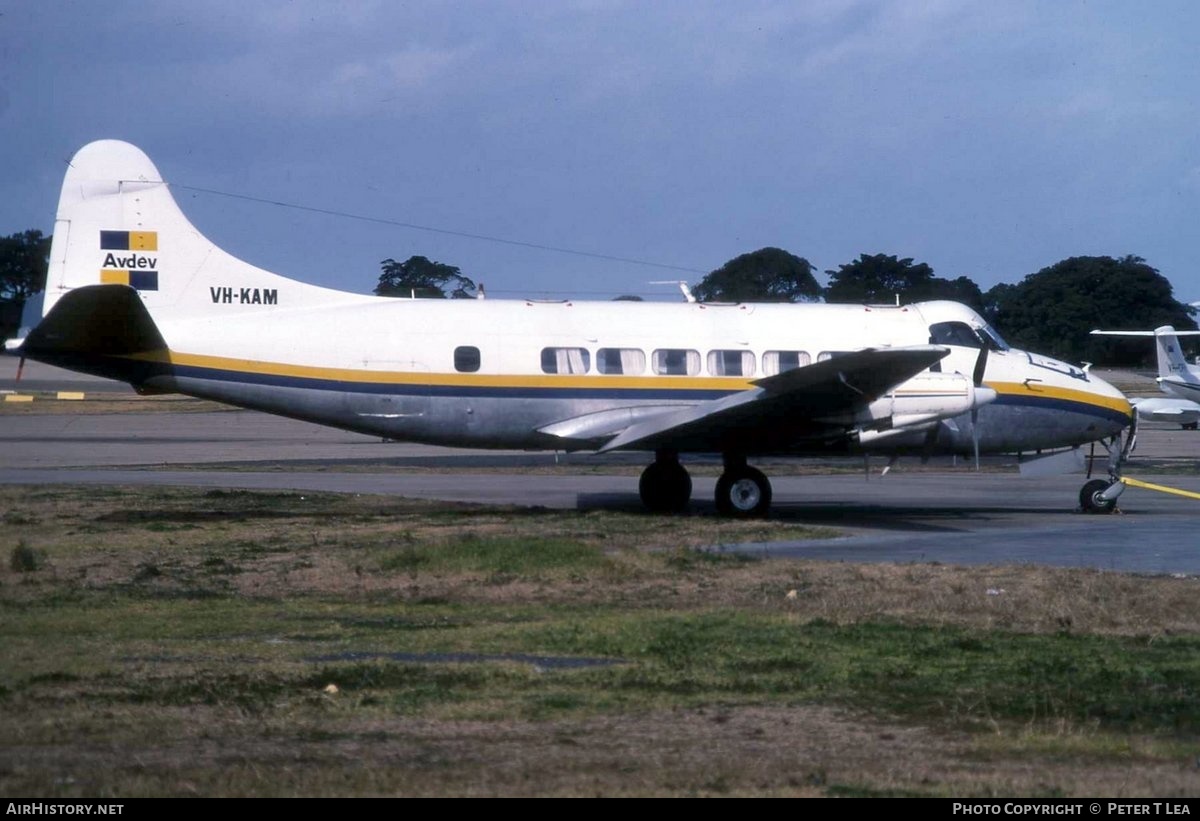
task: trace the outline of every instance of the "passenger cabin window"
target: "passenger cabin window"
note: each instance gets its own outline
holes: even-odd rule
[[[817,362],[822,362],[852,353],[849,351],[821,351],[817,357]]]
[[[590,368],[590,353],[587,349],[562,347],[560,348],[548,347],[541,350],[541,367],[543,372],[547,374],[580,374],[587,373]]]
[[[645,353],[639,349],[611,348],[600,348],[596,355],[596,366],[599,373],[610,375],[639,375],[645,372]]]
[[[768,351],[763,354],[762,361],[763,374],[768,376],[811,364],[811,357],[806,351]]]
[[[458,346],[454,352],[454,364],[455,370],[459,372],[470,373],[476,372],[480,369],[481,361],[481,357],[479,349],[473,346]]]
[[[975,348],[977,349],[983,346],[980,338],[970,326],[963,322],[942,322],[931,324],[930,329],[930,344],[941,345],[951,345]]]
[[[700,356],[698,351],[683,349],[658,349],[653,352],[652,359],[652,366],[654,373],[661,375],[697,375],[700,370]]]
[[[709,352],[707,360],[708,372],[715,376],[752,376],[755,372],[755,357],[752,352],[736,350],[715,350]]]

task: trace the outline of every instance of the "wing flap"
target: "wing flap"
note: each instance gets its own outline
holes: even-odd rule
[[[569,418],[538,428],[538,432],[561,439],[576,441],[600,441],[616,435],[636,423],[642,421],[678,410],[678,405],[640,406],[608,409]]]

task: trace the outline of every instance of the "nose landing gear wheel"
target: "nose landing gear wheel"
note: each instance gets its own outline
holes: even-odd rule
[[[770,506],[772,495],[771,485],[766,476],[756,469],[746,466],[741,466],[726,470],[716,482],[715,501],[718,512],[722,515],[740,518],[764,517]]]
[[[1101,494],[1111,486],[1110,482],[1100,479],[1094,479],[1085,483],[1080,492],[1079,500],[1081,509],[1086,513],[1099,514],[1109,514],[1116,508],[1116,499],[1109,500],[1102,498]]]

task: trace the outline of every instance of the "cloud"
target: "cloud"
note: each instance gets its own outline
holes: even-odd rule
[[[379,110],[381,104],[392,105],[415,102],[454,92],[458,85],[459,77],[458,71],[470,57],[471,48],[440,48],[412,45],[396,51],[364,56],[348,62],[333,65],[315,78],[310,88],[294,88],[292,93],[298,95],[296,106],[310,116],[366,115]]]

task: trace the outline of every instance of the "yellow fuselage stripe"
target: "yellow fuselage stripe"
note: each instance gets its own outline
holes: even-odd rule
[[[1131,407],[1125,397],[1110,397],[1091,392],[1053,386],[1038,383],[1035,388],[1023,383],[1010,383],[989,381],[985,384],[1004,396],[1053,399],[1081,403],[1100,407],[1127,415],[1131,414]]]
[[[414,372],[375,371],[289,364],[185,353],[164,350],[133,355],[137,360],[254,374],[377,384],[487,387],[603,388],[705,390],[739,391],[754,388],[753,381],[738,377],[714,377],[571,375],[502,375]],[[1099,407],[1122,414],[1129,414],[1132,408],[1123,397],[1112,397],[1081,390],[1038,384],[1034,388],[1024,383],[990,382],[986,385],[1005,396],[1063,400]]]
[[[483,374],[375,371],[286,364],[165,351],[155,351],[131,356],[137,360],[255,374],[341,381],[355,383],[489,387],[605,388],[665,388],[736,391],[752,388],[753,384],[744,378],[732,377],[701,377],[586,375],[487,375]]]

